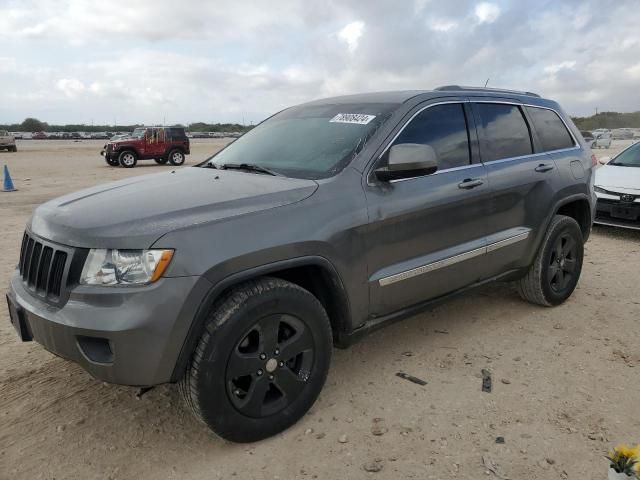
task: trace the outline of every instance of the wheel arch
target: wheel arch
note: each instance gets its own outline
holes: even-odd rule
[[[164,157],[168,158],[170,153],[174,150],[178,150],[182,152],[184,156],[185,155],[187,154],[185,149],[184,146],[178,145],[170,145],[165,149],[164,156]]]
[[[550,225],[556,215],[565,215],[575,219],[578,223],[582,232],[584,242],[586,242],[590,235],[593,220],[591,204],[587,195],[582,193],[565,196],[556,203],[542,226],[536,236],[534,247],[527,258],[527,268],[531,265],[542,246],[543,240]]]
[[[174,383],[181,378],[185,371],[204,328],[210,310],[225,293],[243,283],[258,278],[267,276],[276,277],[298,285],[312,293],[321,303],[327,312],[331,325],[335,345],[339,347],[348,345],[347,336],[351,328],[351,320],[350,308],[347,293],[339,274],[331,262],[324,257],[316,256],[305,256],[276,262],[242,271],[229,276],[214,285],[205,296],[198,309],[193,319],[175,365],[171,379]]]
[[[590,235],[592,224],[592,212],[590,203],[586,195],[575,195],[565,199],[557,205],[555,210],[554,215],[564,215],[573,218],[579,224],[585,243]]]
[[[127,151],[130,151],[134,153],[139,160],[141,156],[140,153],[136,147],[132,145],[127,145],[120,147],[117,152],[117,157],[119,158],[121,154]]]

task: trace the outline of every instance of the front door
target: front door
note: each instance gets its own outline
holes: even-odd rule
[[[490,196],[485,166],[476,161],[476,135],[471,112],[464,101],[434,103],[418,107],[409,121],[381,155],[373,169],[386,165],[388,149],[395,144],[414,143],[430,145],[437,153],[438,169],[434,174],[387,182],[379,181],[372,172],[365,187],[370,221],[367,235],[371,316],[380,316],[443,295],[484,278],[485,237],[487,233],[487,215]]]
[[[165,153],[166,146],[165,135],[165,129],[159,128],[149,128],[145,137],[145,156],[151,158],[158,158],[162,157]]]

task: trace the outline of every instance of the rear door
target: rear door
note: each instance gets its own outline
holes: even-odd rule
[[[464,100],[423,104],[408,115],[410,119],[385,148],[373,169],[386,165],[388,149],[394,144],[411,143],[427,144],[433,147],[438,157],[438,169],[434,174],[384,182],[377,180],[372,170],[365,185],[370,220],[366,237],[369,270],[370,312],[373,316],[380,316],[445,294],[477,281],[485,276],[483,256],[487,229],[487,216],[490,197],[486,169],[478,160],[476,134],[471,111]]]
[[[480,155],[487,169],[492,195],[488,214],[487,261],[491,276],[498,275],[510,270],[526,266],[539,229],[546,227],[546,220],[552,207],[559,180],[558,171],[553,159],[535,149],[534,135],[523,105],[512,99],[471,99],[480,138]]]

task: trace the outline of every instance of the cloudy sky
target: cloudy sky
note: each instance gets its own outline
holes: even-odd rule
[[[536,91],[561,102],[572,115],[591,115],[595,110],[640,111],[640,7],[637,0],[406,0],[237,0],[233,1],[147,0],[0,0],[0,123],[21,121],[29,115],[51,123],[187,123],[195,121],[254,122],[283,107],[316,98],[358,92],[396,89],[426,89],[445,84],[481,85],[490,77],[489,85]]]

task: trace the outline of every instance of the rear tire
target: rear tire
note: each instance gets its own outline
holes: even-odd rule
[[[125,168],[132,168],[136,166],[137,162],[137,157],[136,153],[131,150],[125,150],[119,154],[118,160],[120,165]]]
[[[17,151],[17,146],[12,146],[10,149],[10,151],[16,153]]]
[[[188,408],[215,433],[228,440],[236,442],[251,442],[263,439],[285,430],[299,420],[315,402],[325,382],[330,363],[332,344],[332,333],[328,317],[322,305],[311,293],[297,285],[277,278],[266,277],[242,284],[227,293],[213,307],[187,370],[180,382],[180,390]]]
[[[571,296],[578,282],[582,267],[584,252],[583,238],[581,230],[575,219],[561,215],[556,215],[551,222],[538,253],[526,276],[518,281],[518,292],[523,299],[535,304],[546,306],[555,306],[561,304]]]
[[[178,149],[174,149],[169,152],[168,156],[167,156],[170,163],[174,166],[179,166],[185,163],[185,153]]]

